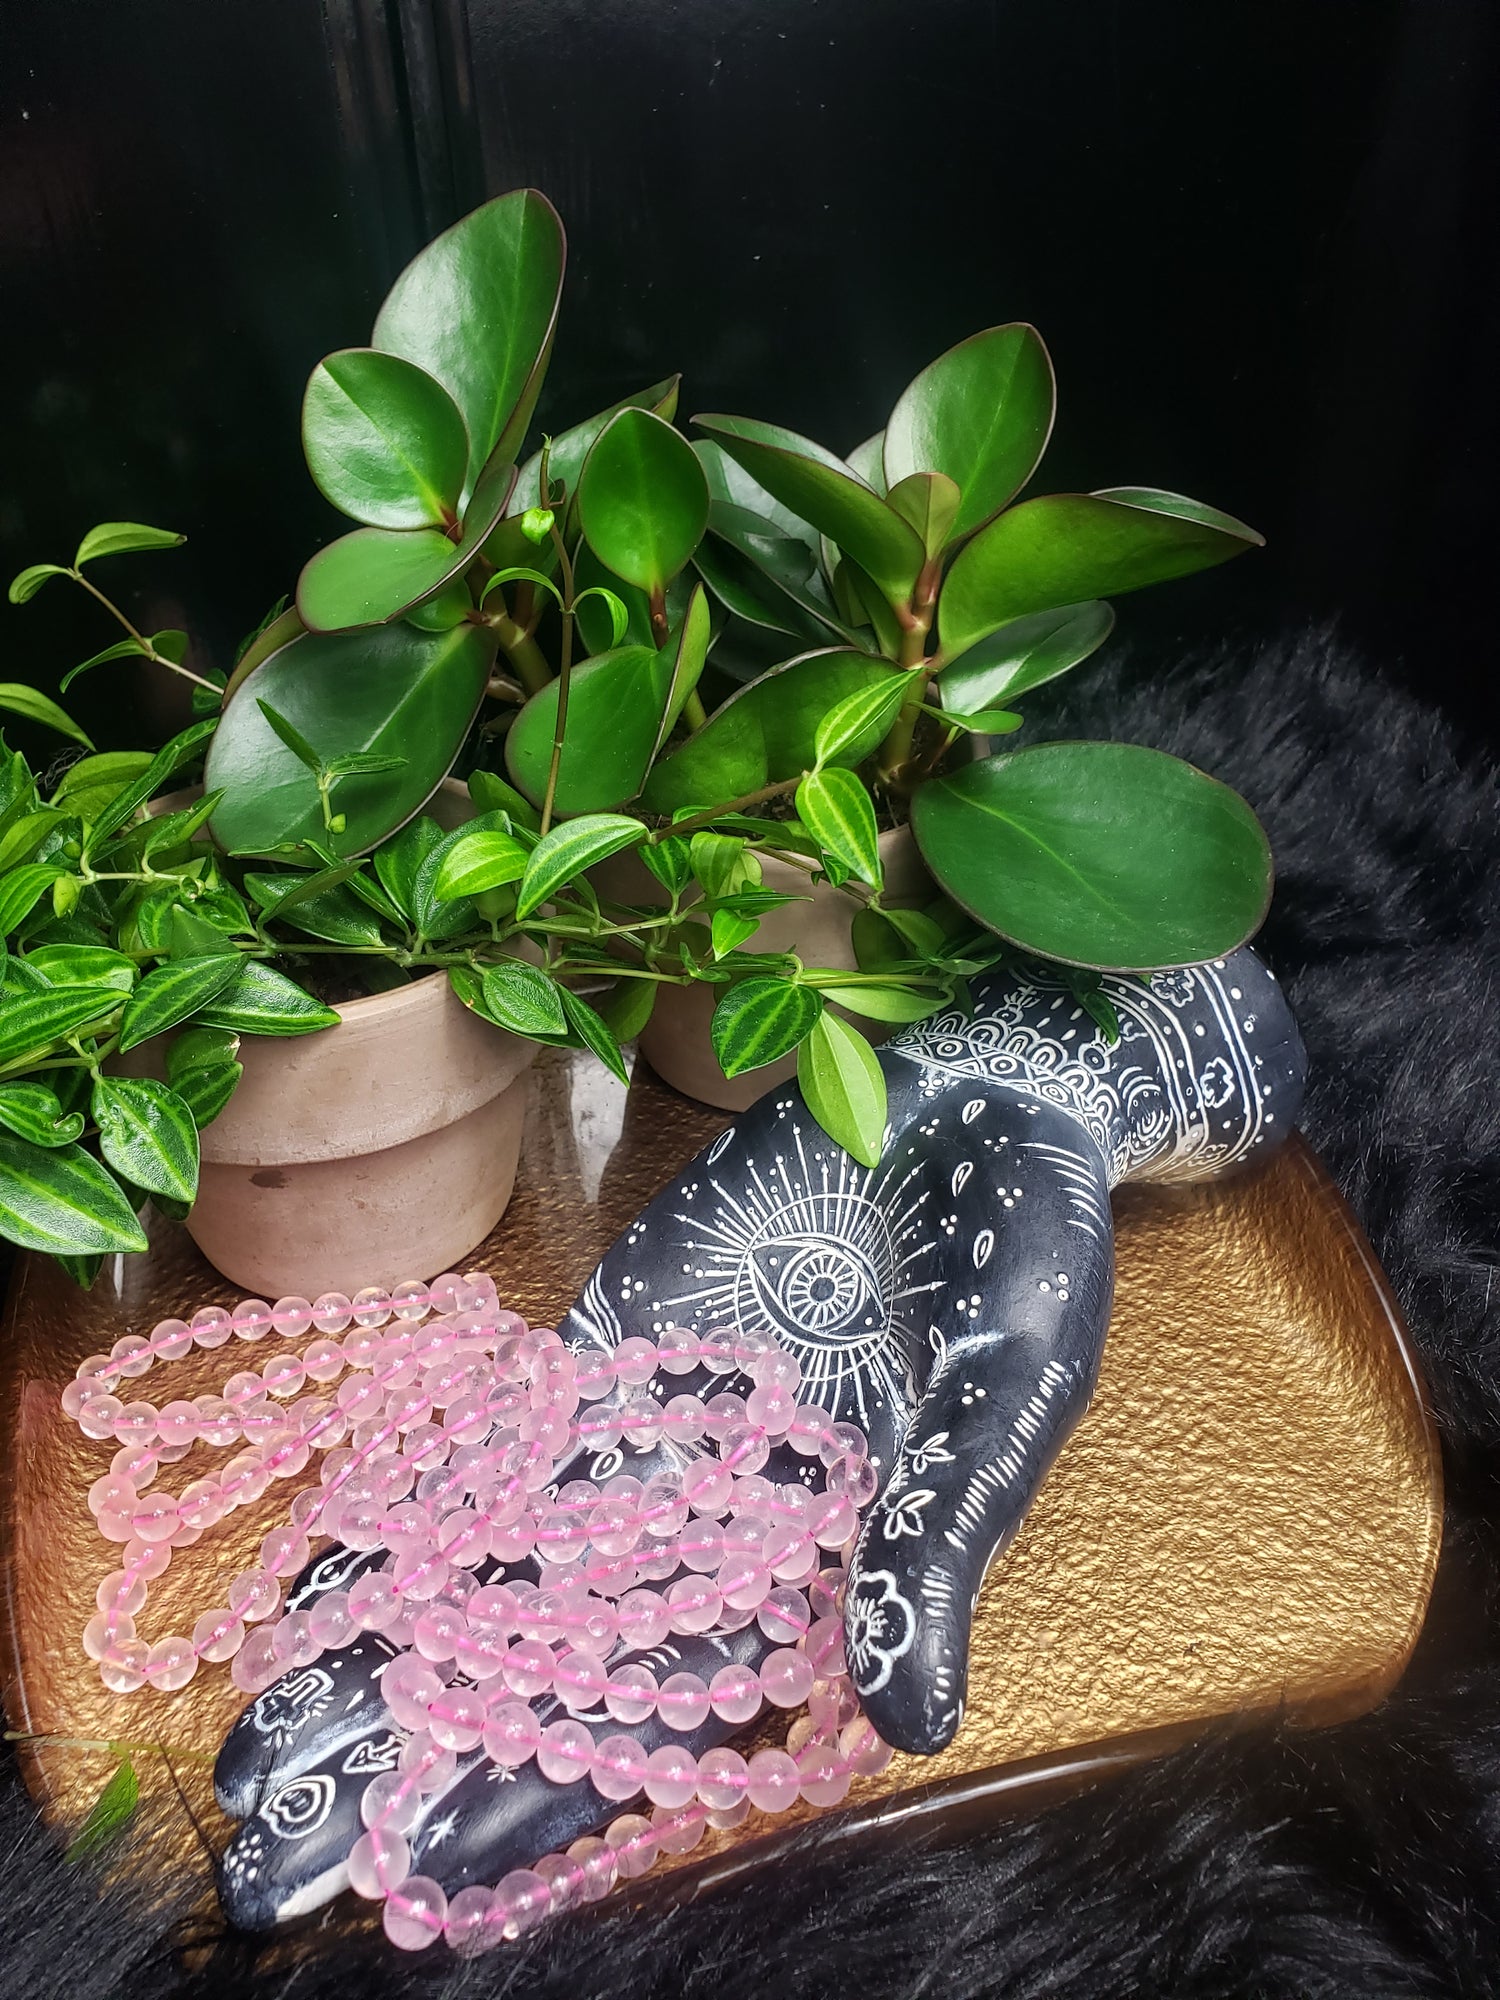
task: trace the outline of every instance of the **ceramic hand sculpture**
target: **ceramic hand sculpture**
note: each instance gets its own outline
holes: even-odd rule
[[[770,1335],[802,1364],[801,1396],[864,1431],[879,1484],[852,1558],[843,1614],[849,1674],[868,1719],[889,1745],[924,1754],[942,1749],[962,1723],[971,1615],[987,1566],[1015,1534],[1045,1473],[1089,1402],[1098,1374],[1114,1283],[1110,1189],[1126,1180],[1205,1181],[1261,1158],[1291,1131],[1299,1109],[1305,1061],[1295,1025],[1272,975],[1248,949],[1212,966],[1104,982],[1121,1028],[1111,1045],[1062,982],[1041,972],[976,981],[974,1013],[947,1012],[895,1037],[880,1051],[891,1105],[884,1154],[873,1173],[857,1165],[814,1125],[794,1087],[771,1091],[673,1180],[608,1252],[559,1330],[573,1349],[604,1348],[675,1325],[702,1334],[723,1326]],[[225,1856],[221,1895],[234,1922],[258,1929],[310,1910],[345,1886],[363,1787],[396,1760],[403,1739],[372,1683],[394,1649],[372,1631],[315,1665],[289,1674],[248,1705],[222,1749],[215,1779],[224,1809],[244,1821]],[[531,1763],[502,1769],[479,1752],[464,1756],[408,1834],[413,1869],[453,1890],[497,1877],[600,1826],[613,1810],[589,1781],[552,1783]],[[755,1620],[727,1636],[675,1637],[642,1658],[657,1672],[757,1665],[772,1646]],[[304,1607],[386,1558],[337,1548],[306,1570],[287,1601]],[[682,1465],[692,1448],[665,1441],[644,1454],[583,1455],[573,1472],[596,1480]],[[695,1756],[742,1727],[714,1713],[681,1739]],[[822,1468],[780,1446],[766,1477],[810,1481]],[[745,1384],[701,1371],[654,1387],[710,1395]],[[647,1752],[670,1739],[655,1715],[635,1730]],[[602,1712],[581,1717],[600,1734],[619,1725]]]

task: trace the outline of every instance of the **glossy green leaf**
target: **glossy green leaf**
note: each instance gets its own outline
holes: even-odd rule
[[[0,1012],[0,1068],[43,1053],[63,1039],[117,1011],[124,997],[112,986],[55,987],[9,1000]]]
[[[99,945],[65,942],[38,945],[28,953],[28,963],[54,986],[107,986],[122,994],[129,994],[136,982],[138,970],[134,961],[123,953]]]
[[[416,870],[412,885],[413,922],[421,936],[430,941],[442,941],[459,935],[475,923],[477,913],[472,898],[457,898],[444,902],[436,894],[438,876],[447,855],[456,845],[478,833],[493,831],[508,834],[507,817],[502,811],[481,815],[459,827],[444,833],[428,848]]]
[[[60,692],[65,692],[82,675],[101,665],[125,658],[147,657],[145,646],[134,638],[128,638],[114,643],[68,670],[59,683]]]
[[[599,1006],[599,1015],[619,1046],[635,1041],[647,1025],[654,1011],[658,990],[657,983],[651,979],[621,977],[611,995]]]
[[[315,749],[287,718],[268,701],[258,698],[256,704],[273,732],[304,768],[316,774],[321,772],[324,766],[322,753]]]
[[[555,810],[566,816],[610,808],[636,796],[644,782],[661,729],[671,682],[672,660],[651,647],[635,645],[600,654],[575,666],[571,673],[564,745],[555,797]],[[560,684],[555,679],[526,702],[506,735],[506,766],[516,785],[539,803],[544,796],[553,752]]]
[[[747,838],[704,829],[692,835],[689,848],[692,871],[710,901],[714,902],[759,884],[762,878],[760,862],[749,850]]]
[[[713,957],[717,960],[723,959],[746,943],[759,927],[759,916],[730,909],[718,909],[713,912],[710,921],[711,948]]]
[[[848,638],[851,627],[840,613],[823,576],[816,547],[807,540],[782,533],[745,509],[716,500],[710,509],[709,538],[694,557],[712,587],[715,578],[729,608],[755,622],[797,632],[810,626],[816,635],[829,631]]]
[[[120,1049],[127,1050],[181,1023],[237,980],[243,961],[238,952],[220,952],[196,958],[177,958],[147,974],[133,994],[120,1021]]]
[[[195,1126],[201,1131],[219,1115],[231,1099],[243,1073],[243,1065],[236,1061],[211,1065],[201,1065],[190,1068],[174,1086],[176,1093],[191,1115]]]
[[[803,648],[825,643],[832,633],[854,628],[840,617],[835,625],[802,609],[783,589],[737,549],[715,535],[711,511],[709,533],[694,554],[694,566],[716,600],[735,617],[766,632],[784,635]]]
[[[541,505],[546,499],[556,500],[559,484],[569,497],[575,494],[581,468],[590,448],[608,423],[623,410],[631,408],[647,409],[670,424],[675,414],[681,377],[675,374],[635,394],[627,396],[605,410],[549,440],[548,468],[553,494],[545,497],[540,491],[541,451],[534,453],[522,465],[511,503],[512,512]]]
[[[457,897],[472,896],[519,880],[524,873],[530,850],[525,844],[501,831],[462,832],[458,841],[445,852],[434,883],[434,893],[439,901],[450,901]]]
[[[193,1025],[176,1034],[167,1046],[165,1062],[168,1082],[182,1095],[186,1079],[193,1070],[220,1068],[236,1061],[240,1044],[240,1035],[230,1030]]]
[[[336,1026],[340,1018],[336,1011],[315,1000],[286,976],[258,960],[245,959],[236,978],[195,1016],[199,1024],[243,1033],[273,1036],[292,1036]]]
[[[617,1041],[609,1026],[596,1010],[570,988],[563,984],[558,990],[570,1028],[581,1044],[588,1049],[623,1083],[629,1083],[629,1073]]]
[[[639,859],[670,894],[680,895],[692,878],[689,843],[686,838],[670,836],[644,845],[639,850]]]
[[[371,526],[393,529],[442,528],[456,521],[468,464],[469,442],[463,416],[443,385],[414,363],[372,347],[335,352],[318,363],[309,380],[302,408],[302,437],[309,470],[324,496],[352,518]]]
[[[514,477],[514,467],[502,465],[486,468],[463,517],[461,534],[456,541],[435,527],[403,530],[363,526],[320,549],[305,565],[297,582],[296,609],[304,625],[313,633],[338,633],[382,625],[403,616],[447,586],[469,566],[502,515]]]
[[[117,794],[95,818],[89,830],[86,848],[91,853],[121,827],[194,757],[199,749],[214,735],[218,725],[216,720],[206,719],[192,725],[173,738],[159,751],[139,778]]]
[[[935,684],[943,706],[970,713],[1003,703],[1061,675],[1094,653],[1114,629],[1115,615],[1108,603],[1092,601],[1038,613],[1002,625],[941,671]]]
[[[514,462],[539,394],[552,341],[563,278],[565,243],[561,222],[544,195],[523,189],[486,202],[429,243],[402,271],[384,301],[374,327],[372,346],[416,364],[441,383],[461,411],[469,438],[468,486],[472,490],[492,456],[505,463]]]
[[[418,874],[427,857],[444,839],[443,829],[430,816],[423,814],[411,820],[374,852],[373,864],[381,885],[403,916],[410,920],[416,914],[415,887]]]
[[[251,672],[266,659],[303,633],[306,629],[294,605],[283,609],[266,621],[250,639],[236,662],[223,693],[223,707],[227,705]]]
[[[225,793],[211,823],[218,843],[232,853],[263,853],[290,843],[323,838],[340,855],[359,853],[379,842],[421,807],[449,769],[483,697],[494,652],[492,636],[471,625],[440,634],[423,634],[403,624],[356,636],[305,634],[260,664],[225,711],[207,761],[204,783]],[[342,832],[326,835],[316,783],[297,756],[281,742],[257,704],[265,698],[323,755],[360,750],[404,759],[400,771],[340,779],[333,799],[346,824]]]
[[[580,542],[575,567],[577,626],[591,655],[615,649],[614,619],[606,603],[596,592],[606,589],[623,603],[628,617],[622,643],[657,647],[647,595],[605,567],[586,542]],[[679,630],[695,580],[691,571],[682,572],[667,585],[666,606],[670,631]]]
[[[884,464],[884,448],[885,434],[883,430],[869,437],[848,454],[846,462],[856,475],[884,497],[887,492]]]
[[[553,827],[532,852],[522,881],[517,904],[517,916],[525,918],[597,863],[644,840],[648,829],[637,819],[602,813],[585,815]]]
[[[469,620],[474,609],[474,597],[467,579],[461,576],[454,579],[433,595],[412,607],[404,614],[407,621],[420,630],[434,632],[448,631]]]
[[[823,998],[814,988],[785,979],[751,977],[731,985],[718,1002],[711,1021],[710,1034],[714,1052],[727,1079],[776,1061],[788,1054],[812,1031],[823,1011]]]
[[[622,644],[629,629],[630,617],[628,608],[617,592],[605,586],[595,585],[580,593],[574,600],[575,613],[580,602],[597,599],[602,603],[610,619],[610,650]]]
[[[924,562],[923,545],[911,526],[834,454],[794,433],[749,419],[710,415],[693,420],[781,503],[825,534],[866,569],[893,599],[906,599]]]
[[[1232,518],[1170,495],[1158,495],[1150,506],[1138,489],[1129,504],[1103,494],[1057,494],[1028,501],[1009,509],[974,536],[954,561],[942,589],[937,612],[943,653],[954,658],[1009,621],[1034,613],[1137,589],[1213,566],[1262,543],[1260,535]]]
[[[646,410],[630,407],[614,417],[598,436],[582,466],[578,489],[578,520],[591,547],[609,569],[649,595],[658,591],[688,563],[708,524],[709,492],[703,469],[690,444],[668,423]]]
[[[92,749],[92,738],[54,702],[26,684],[0,683],[0,709],[42,724]]]
[[[561,989],[536,967],[518,959],[488,967],[481,977],[482,1000],[487,1017],[509,1031],[530,1038],[565,1035],[568,1025],[560,995]]]
[[[0,1084],[0,1126],[35,1145],[51,1148],[72,1143],[82,1134],[85,1122],[81,1112],[66,1113],[54,1090],[35,1082],[17,1081]]]
[[[880,1163],[887,1111],[887,1096],[884,1078],[873,1048],[864,1037],[833,1014],[824,1011],[798,1050],[797,1080],[808,1109],[826,1133],[858,1162],[873,1171]]]
[[[850,748],[881,741],[893,723],[910,689],[905,673],[890,675],[837,701],[818,724],[813,741],[818,765],[844,761]]]
[[[42,1149],[16,1137],[0,1136],[0,1236],[24,1249],[75,1255],[145,1250],[148,1241],[113,1175],[78,1144]]]
[[[920,538],[929,557],[938,557],[956,532],[955,525],[960,513],[962,496],[956,484],[940,472],[912,472],[892,487],[887,497],[889,505],[909,523]]]
[[[925,990],[897,985],[840,984],[848,975],[836,973],[823,991],[826,999],[852,1012],[889,1024],[909,1024],[923,1020],[945,1003],[945,995],[934,989]],[[810,984],[823,986],[819,969],[808,968],[803,976]]]
[[[166,1085],[153,1079],[99,1076],[94,1083],[90,1105],[104,1159],[123,1179],[151,1194],[190,1203],[197,1192],[199,1157],[197,1130],[189,1107]]]
[[[1001,709],[980,711],[976,713],[959,713],[922,704],[923,711],[945,721],[950,727],[981,735],[998,735],[1012,733],[1023,726],[1024,718],[1018,713]]]
[[[957,344],[924,369],[902,394],[886,426],[882,463],[893,496],[898,484],[920,473],[943,473],[958,488],[961,499],[950,528],[953,537],[969,534],[998,512],[1030,478],[1046,448],[1055,412],[1055,377],[1045,345],[1032,326],[1016,323],[989,328]]]
[[[67,872],[64,864],[32,862],[16,868],[0,877],[0,936],[8,935],[27,917],[54,881]]]
[[[873,805],[863,782],[848,768],[832,766],[804,777],[795,794],[798,815],[825,851],[877,890],[882,886],[883,877],[878,848],[878,834]]]
[[[278,875],[247,874],[246,887],[262,906],[266,920],[285,924],[310,936],[341,945],[379,950],[386,938],[378,915],[345,886],[339,870],[319,871],[320,889],[301,882]]]
[[[504,811],[509,815],[514,824],[524,829],[537,830],[540,824],[538,812],[529,800],[497,774],[486,770],[476,770],[470,773],[467,784],[471,799],[480,812]]]
[[[30,601],[53,576],[68,576],[72,572],[65,566],[47,563],[41,563],[27,566],[13,578],[8,587],[8,597],[10,602],[17,605]]]
[[[65,806],[85,819],[91,819],[101,806],[144,774],[152,762],[151,752],[105,752],[83,757],[68,767],[51,795],[53,806]]]
[[[801,774],[816,762],[816,732],[825,715],[847,696],[903,677],[890,663],[852,650],[833,649],[806,654],[770,671],[723,703],[702,728],[657,763],[640,797],[646,811],[668,814],[680,808],[704,808],[729,802]],[[840,753],[841,760],[855,764],[877,747],[883,730],[871,729],[865,738],[857,738]]]
[[[706,594],[700,585],[695,584],[680,622],[659,655],[669,668],[668,691],[652,752],[653,759],[660,751],[680,717],[684,706],[696,689],[707,661],[712,639],[712,621]]]
[[[114,1837],[135,1812],[139,1796],[139,1783],[129,1757],[123,1758],[91,1809],[79,1831],[65,1851],[64,1860],[70,1865],[86,1858]]]
[[[1267,838],[1240,795],[1177,759],[1136,745],[1088,742],[1049,744],[972,763],[919,788],[912,800],[912,824],[924,861],[949,897],[987,928],[1033,952],[1069,963],[1119,969],[1146,969],[1195,963],[1227,954],[1255,932],[1264,916],[1272,884]]]
[[[80,568],[86,563],[104,556],[163,549],[180,546],[187,540],[184,535],[141,524],[126,522],[112,522],[99,525],[90,530],[79,544],[75,557],[75,567]]]

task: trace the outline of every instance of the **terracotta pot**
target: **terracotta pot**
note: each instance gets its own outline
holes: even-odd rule
[[[403,987],[338,1006],[339,1026],[298,1038],[244,1037],[239,1052],[246,1073],[224,1112],[202,1133],[200,1188],[186,1226],[206,1256],[228,1277],[268,1299],[430,1276],[460,1263],[502,1216],[514,1184],[525,1106],[525,1073],[537,1046],[497,1029],[466,1010],[440,973]],[[448,828],[474,814],[465,789],[449,780],[427,809]]]
[[[712,1049],[709,1027],[719,990],[707,984],[660,986],[652,1016],[639,1039],[639,1049],[659,1076],[687,1096],[726,1110],[740,1111],[796,1075],[795,1056],[727,1080]],[[813,899],[786,904],[766,914],[746,949],[796,953],[806,965],[855,969],[849,926],[854,907],[849,898],[827,884],[812,884],[806,872],[762,854],[763,883],[767,889]],[[930,899],[932,890],[909,830],[900,827],[879,836],[889,902],[915,904]],[[623,868],[610,879],[610,892],[637,904],[649,900],[641,882],[649,884],[651,901],[665,900],[653,878],[633,856],[619,857],[634,873],[627,878]],[[890,1028],[838,1010],[873,1042],[884,1040]]]

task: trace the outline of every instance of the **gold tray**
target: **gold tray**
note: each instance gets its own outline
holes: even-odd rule
[[[1014,1546],[991,1574],[976,1614],[969,1709],[957,1742],[934,1759],[899,1756],[881,1778],[856,1781],[843,1823],[999,1814],[1181,1741],[1211,1723],[1283,1713],[1309,1723],[1347,1718],[1372,1707],[1399,1677],[1422,1623],[1440,1549],[1441,1460],[1399,1314],[1370,1248],[1320,1163],[1298,1139],[1259,1178],[1214,1189],[1127,1192],[1118,1207],[1118,1282],[1112,1327],[1095,1403],[1057,1463]],[[2,1442],[6,1504],[0,1650],[10,1728],[36,1735],[163,1744],[174,1756],[138,1759],[153,1837],[150,1868],[176,1873],[176,1905],[206,1894],[209,1874],[194,1815],[212,1845],[229,1833],[212,1800],[208,1760],[242,1701],[223,1668],[204,1670],[184,1695],[109,1696],[78,1644],[100,1577],[115,1564],[86,1511],[85,1493],[110,1456],[60,1416],[57,1397],[81,1357],[166,1315],[236,1298],[179,1228],[161,1227],[147,1256],[117,1261],[86,1297],[42,1260],[21,1259],[7,1305],[0,1388],[12,1425]],[[561,1311],[625,1223],[725,1121],[639,1070],[628,1094],[595,1063],[549,1051],[536,1065],[521,1177],[507,1217],[471,1260],[494,1271],[502,1296],[537,1321]],[[175,1563],[153,1592],[147,1637],[188,1628],[285,1512],[289,1492],[278,1488]],[[76,1825],[108,1776],[110,1755],[36,1743],[23,1751],[27,1780],[49,1820]],[[805,1806],[774,1822],[756,1817],[673,1864],[684,1891],[714,1884],[765,1857],[768,1842],[817,1814]],[[213,1390],[233,1367],[223,1350],[174,1365],[173,1396]]]

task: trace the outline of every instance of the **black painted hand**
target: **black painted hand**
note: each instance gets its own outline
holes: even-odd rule
[[[867,1173],[825,1138],[790,1087],[761,1100],[653,1201],[603,1260],[560,1329],[572,1345],[605,1344],[674,1323],[702,1331],[727,1322],[772,1333],[803,1363],[804,1396],[865,1429],[882,1485],[854,1555],[844,1617],[851,1675],[874,1727],[896,1747],[932,1752],[950,1741],[962,1717],[972,1608],[987,1565],[1016,1531],[1045,1472],[1088,1402],[1097,1376],[1113,1286],[1109,1190],[1123,1178],[1202,1179],[1264,1152],[1292,1127],[1303,1081],[1301,1044],[1273,979],[1248,951],[1219,966],[1106,983],[1123,1031],[1109,1046],[1066,988],[1040,977],[982,984],[974,1017],[944,1016],[905,1033],[882,1052],[892,1111],[880,1167]],[[233,1920],[254,1928],[309,1910],[343,1886],[363,1785],[398,1755],[401,1738],[379,1700],[376,1677],[392,1649],[372,1637],[287,1679],[253,1702],[227,1739],[216,1776],[223,1805],[246,1821],[226,1855],[222,1894]],[[412,1838],[414,1867],[450,1889],[496,1877],[605,1822],[616,1811],[589,1784],[551,1785],[530,1764],[504,1777],[474,1752],[428,1803]],[[672,1640],[670,1670],[757,1661],[769,1644],[753,1622],[724,1640]],[[312,1566],[292,1602],[346,1582],[368,1558],[337,1552]],[[573,1467],[574,1475],[605,1479],[623,1466],[618,1453]],[[734,1732],[712,1719],[688,1746],[698,1751]],[[733,1386],[697,1376],[672,1380],[668,1394]],[[602,1715],[582,1718],[600,1735],[620,1725]]]

